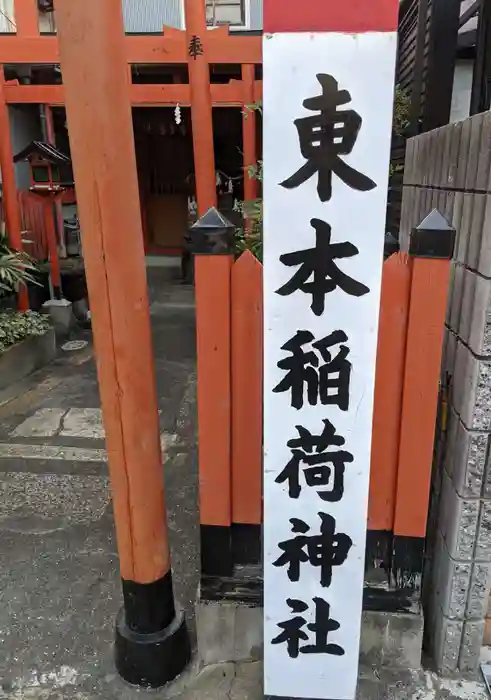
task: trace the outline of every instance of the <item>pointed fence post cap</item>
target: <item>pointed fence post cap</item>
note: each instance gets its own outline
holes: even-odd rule
[[[235,229],[234,225],[219,212],[215,207],[211,207],[208,211],[195,222],[189,229],[187,240],[189,244],[189,250],[196,255],[229,255],[234,253],[234,235]]]
[[[452,259],[455,245],[456,230],[439,211],[435,208],[426,216],[420,224],[413,229],[410,236],[409,253],[412,257],[417,257],[441,259]]]

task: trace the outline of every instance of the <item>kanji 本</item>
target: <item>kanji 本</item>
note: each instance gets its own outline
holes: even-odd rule
[[[352,540],[347,534],[335,532],[336,522],[332,516],[324,513],[318,513],[321,520],[320,533],[316,535],[307,535],[311,527],[301,520],[296,518],[291,518],[292,531],[296,536],[277,545],[284,552],[272,565],[279,567],[288,566],[287,575],[291,582],[299,582],[301,564],[307,563],[320,568],[320,583],[322,587],[329,587],[332,580],[333,567],[342,565],[346,560],[352,545]]]
[[[291,406],[298,410],[303,407],[305,387],[309,404],[315,406],[319,400],[322,405],[335,404],[343,411],[347,411],[349,407],[349,392],[351,369],[351,364],[347,359],[350,349],[344,344],[348,339],[347,335],[341,330],[337,330],[318,341],[312,342],[315,338],[311,332],[306,330],[298,330],[295,335],[283,345],[282,349],[292,354],[277,363],[278,368],[286,371],[286,375],[272,391],[276,393],[291,391]],[[331,348],[340,343],[339,351],[334,357]],[[304,346],[310,343],[312,349],[305,351]],[[323,362],[319,361],[319,355]]]
[[[298,290],[312,295],[312,301],[311,308],[315,315],[320,316],[324,311],[326,294],[331,292],[338,287],[348,295],[359,297],[364,295],[370,291],[368,287],[350,277],[340,270],[334,261],[338,259],[353,257],[359,253],[358,247],[347,241],[342,243],[331,243],[331,228],[329,224],[319,219],[313,218],[310,223],[316,232],[316,240],[315,247],[280,255],[280,261],[287,266],[300,266],[290,280],[275,292],[282,296],[287,296]]]
[[[193,57],[195,61],[198,55],[203,55],[203,48],[202,43],[199,36],[195,35],[192,35],[189,44],[188,50],[189,56]]]
[[[281,644],[286,643],[288,655],[292,658],[297,658],[299,654],[327,654],[341,657],[345,652],[343,648],[337,644],[327,643],[327,638],[330,632],[335,631],[340,627],[340,623],[330,617],[330,605],[320,597],[313,597],[315,608],[315,622],[307,624],[306,619],[297,613],[308,611],[308,605],[303,601],[296,599],[286,599],[287,604],[294,616],[287,620],[276,625],[283,631],[272,640],[271,644]],[[309,641],[309,636],[304,630],[304,626],[315,635],[313,643],[300,645],[300,641]]]
[[[331,450],[327,449],[334,446],[339,447],[345,445],[345,439],[339,435],[336,435],[336,430],[329,420],[325,419],[323,432],[319,435],[314,435],[308,430],[301,426],[295,426],[299,436],[288,441],[287,445],[291,450],[292,457],[287,465],[274,481],[278,483],[288,482],[290,498],[297,499],[301,493],[300,476],[301,468],[303,464],[303,473],[307,486],[317,488],[326,487],[332,482],[331,488],[317,490],[318,495],[323,501],[332,502],[340,501],[344,492],[344,480],[345,464],[353,462],[353,455],[345,450]]]
[[[346,90],[338,90],[338,82],[330,75],[317,73],[317,78],[322,88],[322,95],[304,100],[303,107],[319,114],[298,119],[294,122],[298,132],[301,153],[307,162],[293,175],[279,184],[288,189],[296,188],[318,172],[317,192],[322,202],[330,200],[332,193],[332,174],[334,173],[351,188],[361,191],[368,191],[376,187],[376,183],[368,177],[347,164],[340,156],[350,154],[354,147],[362,122],[362,117],[354,110],[338,108],[351,101],[351,94]]]

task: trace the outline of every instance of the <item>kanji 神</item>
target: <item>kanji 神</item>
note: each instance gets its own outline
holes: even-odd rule
[[[301,153],[307,162],[292,176],[280,183],[284,187],[290,189],[297,187],[318,172],[317,191],[322,202],[330,200],[332,193],[332,173],[334,173],[351,188],[361,191],[368,191],[376,187],[376,183],[368,177],[347,164],[340,156],[350,154],[354,147],[363,120],[355,110],[339,109],[339,107],[351,101],[351,94],[346,90],[338,90],[338,82],[330,75],[317,73],[317,78],[322,88],[322,95],[304,100],[302,106],[311,111],[318,112],[318,115],[299,118],[294,122],[298,132]]]
[[[327,449],[334,446],[339,447],[345,445],[345,439],[336,434],[336,430],[329,420],[325,419],[323,432],[319,435],[314,435],[308,430],[301,426],[296,426],[298,437],[290,440],[286,443],[291,450],[292,458],[276,479],[276,483],[288,482],[289,494],[291,498],[297,499],[301,493],[300,472],[303,464],[303,473],[307,486],[317,488],[317,492],[322,501],[333,502],[341,501],[344,491],[344,480],[345,464],[353,462],[353,455],[345,450],[331,450]],[[319,487],[327,487],[332,483],[329,489],[319,489]]]
[[[304,403],[304,389],[307,389],[307,397],[309,404],[315,406],[319,400],[322,405],[335,404],[343,411],[347,411],[349,407],[349,393],[351,369],[351,364],[347,359],[349,348],[344,344],[348,339],[347,335],[341,330],[337,330],[318,341],[312,342],[315,338],[311,332],[306,330],[298,330],[294,337],[287,341],[281,348],[292,354],[277,363],[278,368],[286,371],[286,375],[272,391],[276,393],[291,391],[291,406],[298,410],[302,408]],[[332,347],[340,343],[338,353],[333,357]],[[305,351],[304,346],[310,343],[312,349]],[[323,362],[319,361],[319,355]]]
[[[298,290],[312,295],[312,301],[311,308],[315,315],[320,316],[324,311],[326,294],[330,293],[338,287],[348,295],[359,297],[369,293],[369,288],[342,272],[334,261],[338,259],[353,257],[359,253],[358,248],[348,241],[341,243],[331,243],[331,228],[329,224],[319,219],[313,218],[310,223],[316,232],[316,240],[315,247],[280,255],[280,261],[287,266],[300,266],[290,280],[275,292],[282,296],[287,296]]]
[[[307,535],[311,527],[302,520],[295,518],[290,519],[293,533],[299,533],[294,537],[278,544],[283,553],[272,565],[279,567],[288,566],[287,575],[292,582],[299,582],[301,563],[310,563],[313,567],[320,567],[320,583],[322,587],[329,587],[331,583],[333,567],[342,565],[346,560],[352,545],[352,540],[347,534],[341,533],[335,534],[336,520],[331,516],[324,513],[318,513],[321,520],[320,535]]]
[[[328,654],[338,656],[342,656],[345,652],[343,648],[337,644],[327,643],[327,638],[330,632],[335,631],[340,627],[340,623],[330,617],[330,604],[318,597],[314,597],[313,601],[315,605],[315,622],[307,624],[306,619],[296,613],[302,613],[308,610],[308,605],[303,601],[296,599],[287,599],[286,601],[291,611],[295,616],[276,625],[283,631],[272,640],[271,644],[281,644],[286,643],[288,655],[292,658],[297,658],[299,654]],[[309,631],[314,632],[315,636],[312,643],[300,646],[300,641],[309,641],[309,636],[304,630],[305,625]]]

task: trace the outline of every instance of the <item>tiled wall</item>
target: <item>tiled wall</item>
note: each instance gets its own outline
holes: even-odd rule
[[[401,247],[407,249],[409,233],[433,208],[437,208],[455,228],[457,235],[451,276],[442,371],[442,400],[432,482],[432,495],[427,542],[427,563],[424,582],[427,646],[442,672],[474,670],[476,666],[483,638],[491,583],[491,468],[489,454],[491,431],[491,114],[487,112],[411,139],[408,143],[405,171],[401,223]]]

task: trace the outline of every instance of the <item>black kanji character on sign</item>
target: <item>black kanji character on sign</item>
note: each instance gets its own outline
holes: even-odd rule
[[[301,426],[296,426],[299,437],[289,440],[287,444],[291,449],[292,458],[285,468],[274,481],[278,483],[288,482],[290,498],[297,499],[301,493],[300,476],[300,467],[304,463],[303,472],[307,486],[312,487],[327,487],[332,480],[332,487],[328,490],[317,490],[318,495],[321,499],[328,502],[339,502],[344,494],[344,478],[345,464],[353,462],[353,455],[346,450],[327,450],[332,446],[342,446],[346,443],[344,438],[336,434],[336,430],[329,420],[325,419],[322,434],[314,436],[310,431]]]
[[[281,360],[276,365],[281,369],[286,370],[286,375],[272,391],[276,393],[291,391],[291,406],[299,410],[304,406],[304,388],[306,384],[308,401],[310,405],[317,405],[318,401],[323,405],[334,404],[344,411],[349,409],[349,392],[351,369],[351,363],[346,359],[350,351],[346,345],[342,344],[348,340],[347,335],[339,329],[315,343],[313,333],[306,330],[299,330],[294,336],[282,346],[282,350],[289,352],[291,356]],[[320,355],[325,364],[320,364],[318,355],[314,350],[304,351],[303,346],[309,343]],[[340,349],[334,357],[330,349],[336,344],[340,344]]]
[[[308,610],[308,605],[303,601],[296,599],[287,599],[286,602],[295,616],[288,620],[277,624],[279,628],[283,630],[279,635],[272,640],[271,644],[279,644],[286,643],[288,655],[292,658],[297,658],[299,653],[310,654],[326,654],[338,656],[344,655],[345,651],[340,645],[327,643],[328,634],[339,629],[340,623],[330,617],[330,605],[321,598],[314,597],[313,601],[315,605],[315,622],[306,624],[306,619],[297,613],[302,613]],[[300,646],[300,641],[308,641],[309,637],[303,629],[304,625],[315,634],[315,643]]]
[[[293,582],[298,582],[300,578],[300,565],[307,562],[316,567],[320,567],[320,582],[322,587],[329,587],[331,583],[333,567],[342,565],[346,560],[352,545],[351,537],[343,533],[335,534],[336,520],[331,516],[324,513],[319,513],[321,521],[320,534],[316,535],[306,535],[310,530],[310,526],[300,519],[290,518],[293,533],[300,533],[294,537],[278,544],[279,547],[284,553],[272,564],[277,567],[288,566],[287,576]]]
[[[326,294],[331,292],[338,287],[349,295],[357,297],[363,296],[370,291],[368,287],[348,276],[338,268],[334,261],[338,259],[353,257],[359,253],[358,248],[349,242],[331,244],[331,226],[320,219],[313,218],[310,223],[316,232],[316,242],[314,248],[307,249],[284,254],[280,256],[280,261],[287,266],[301,266],[288,282],[275,292],[282,296],[287,296],[298,290],[312,295],[312,301],[311,308],[315,315],[320,316],[324,311]],[[311,276],[312,280],[308,281]]]
[[[368,177],[347,164],[340,156],[351,154],[363,121],[355,110],[340,110],[339,106],[351,102],[351,94],[346,90],[338,90],[338,83],[332,76],[325,74],[317,74],[317,78],[322,87],[322,95],[304,100],[303,105],[308,110],[319,112],[318,115],[301,118],[294,121],[298,132],[301,154],[307,161],[296,173],[281,183],[284,188],[294,189],[318,172],[317,191],[322,202],[330,200],[332,193],[332,173],[334,173],[350,187],[360,191],[368,191],[376,187],[376,183]]]
[[[202,43],[199,36],[195,35],[192,35],[189,44],[188,50],[189,56],[193,57],[195,61],[198,55],[203,55],[203,48]]]

